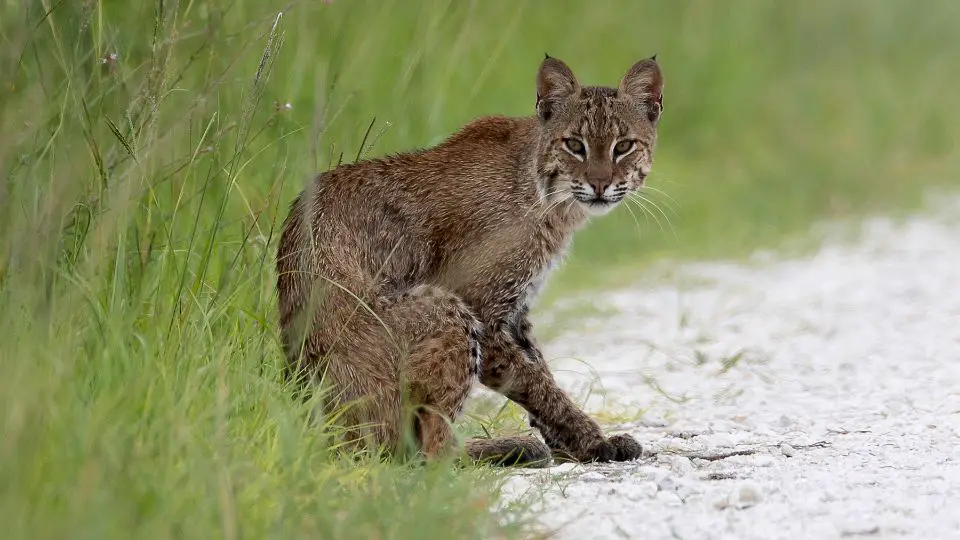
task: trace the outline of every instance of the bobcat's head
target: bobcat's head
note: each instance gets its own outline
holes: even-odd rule
[[[581,87],[570,68],[560,60],[546,56],[540,68],[537,80],[537,114],[540,120],[541,134],[537,165],[541,194],[549,201],[573,198],[591,214],[602,214],[608,212],[633,191],[640,188],[651,169],[656,138],[656,129],[662,109],[663,76],[654,56],[636,63],[625,75],[616,89],[596,86]]]

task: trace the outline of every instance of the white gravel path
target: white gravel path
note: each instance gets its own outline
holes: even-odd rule
[[[613,538],[704,539],[960,538],[960,219],[960,201],[952,201],[947,210],[901,222],[879,219],[864,222],[861,238],[852,244],[828,243],[809,259],[742,263],[702,263],[683,265],[669,280],[571,302],[596,306],[573,330],[547,344],[546,351],[561,383],[578,396],[593,384],[588,409],[642,411],[641,419],[612,426],[610,431],[629,431],[645,446],[645,458],[634,463],[606,465],[568,465],[516,473],[504,486],[505,499],[533,501],[541,525],[563,539]],[[747,454],[720,458],[736,450]]]

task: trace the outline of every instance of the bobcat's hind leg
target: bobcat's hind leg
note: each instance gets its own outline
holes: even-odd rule
[[[440,457],[454,451],[452,423],[460,414],[468,395],[482,368],[482,359],[479,345],[481,326],[465,304],[455,295],[437,287],[419,286],[401,295],[390,309],[391,316],[411,339],[409,349],[400,362],[402,382],[414,410],[413,425],[415,438],[421,452],[428,458]]]
[[[482,351],[480,347],[482,327],[466,305],[454,294],[434,286],[419,286],[397,297],[389,310],[390,316],[410,339],[409,353],[401,357],[401,377],[414,410],[413,423],[415,439],[421,453],[428,458],[436,458],[455,452],[452,423],[460,414],[470,391],[483,369]],[[550,449],[539,439],[528,436],[487,439],[472,439],[466,442],[466,452],[471,460],[490,464],[540,466],[548,464],[551,459]]]

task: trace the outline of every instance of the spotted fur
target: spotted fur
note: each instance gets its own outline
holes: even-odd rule
[[[663,77],[655,59],[642,60],[629,69],[617,88],[582,87],[563,61],[547,57],[538,70],[536,116],[525,118],[488,117],[475,120],[434,148],[340,166],[321,175],[296,198],[284,223],[277,258],[280,326],[290,371],[299,381],[318,380],[332,392],[326,403],[331,407],[350,404],[342,418],[356,427],[353,440],[397,449],[405,429],[412,428],[420,450],[429,457],[452,450],[451,422],[460,412],[475,378],[529,410],[531,420],[552,450],[582,461],[631,459],[639,455],[639,444],[625,436],[605,438],[598,424],[583,413],[555,383],[533,336],[529,310],[548,273],[562,260],[574,232],[583,226],[591,215],[604,213],[641,186],[652,164],[662,100]],[[544,443],[530,438],[470,441],[465,447],[473,459],[522,455],[539,462],[551,455]],[[408,398],[416,411],[411,427],[402,411]]]

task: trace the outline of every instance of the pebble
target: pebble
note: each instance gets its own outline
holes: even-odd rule
[[[549,469],[551,473],[557,474],[561,474],[568,473],[574,470],[578,465],[577,463],[562,463],[562,464],[552,467]]]
[[[772,466],[776,464],[776,459],[772,456],[768,454],[760,454],[755,456],[754,455],[753,463],[755,466],[762,467],[768,467]]]
[[[727,506],[739,509],[745,509],[759,504],[762,500],[762,491],[759,485],[752,482],[743,482],[728,494],[727,501]]]
[[[660,491],[655,495],[656,500],[669,506],[678,506],[683,504],[683,501],[678,494],[672,491]]]
[[[876,535],[880,533],[880,527],[876,525],[872,525],[872,526],[856,528],[846,528],[841,530],[841,536],[846,537],[871,536]]]
[[[734,436],[728,433],[713,433],[708,439],[710,446],[717,447],[732,447],[736,445],[736,440]]]
[[[646,481],[636,484],[623,484],[621,487],[621,491],[626,498],[633,501],[645,500],[655,498],[659,490],[658,485],[654,482],[650,481]]]
[[[663,491],[675,491],[679,485],[676,476],[666,471],[664,471],[655,478],[656,485]]]
[[[660,467],[645,465],[644,466],[640,466],[633,469],[632,474],[635,477],[655,480],[666,472]]]
[[[782,443],[780,446],[780,450],[783,455],[787,457],[794,457],[798,451],[788,443]]]
[[[659,460],[666,463],[669,467],[671,471],[680,475],[686,475],[692,473],[696,468],[689,458],[682,456],[660,456]]]
[[[667,420],[662,416],[655,413],[649,413],[644,415],[641,421],[641,424],[647,427],[660,428],[666,427],[668,424]]]
[[[579,476],[579,480],[586,482],[603,482],[609,480],[606,476],[599,472],[594,471],[590,471],[583,474]]]
[[[837,526],[843,536],[869,536],[878,534],[881,528],[878,526],[874,517],[868,514],[864,515],[860,514],[852,514],[838,521]]]

